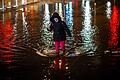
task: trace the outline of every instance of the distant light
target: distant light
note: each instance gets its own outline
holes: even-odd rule
[[[49,5],[47,4],[45,4],[45,13],[47,14],[48,13],[49,15]]]
[[[56,3],[55,6],[55,10],[58,11],[58,3]]]
[[[85,1],[86,0],[82,0],[82,7],[84,7]]]
[[[70,29],[71,30],[72,30],[73,22],[73,15],[72,2],[68,2],[70,3],[66,4],[66,20],[67,24]]]
[[[32,4],[31,8],[35,7],[33,6]]]
[[[8,4],[10,7],[11,3],[11,2],[9,2]]]
[[[22,5],[24,5],[24,0],[22,0]]]
[[[11,8],[11,2],[8,2],[8,7],[6,8]]]
[[[68,68],[70,67],[66,67],[66,70],[70,69]]]
[[[59,3],[59,14],[61,17],[62,19],[63,17],[62,14],[63,16],[62,11],[62,3]]]
[[[92,9],[91,11],[90,1],[86,1],[84,6],[83,9],[83,28],[80,34],[81,34],[83,42],[85,43],[83,46],[84,51],[92,50],[93,51],[89,52],[89,54],[93,54],[91,52],[96,50],[96,46],[94,42],[95,30],[94,26],[92,26],[92,11],[91,13]]]
[[[15,4],[13,7],[17,7]]]
[[[16,1],[16,6],[18,6],[18,4],[17,0]]]
[[[22,11],[24,11],[24,9],[22,8],[19,9]]]

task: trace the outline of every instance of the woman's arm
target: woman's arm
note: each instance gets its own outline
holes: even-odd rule
[[[53,24],[51,23],[49,27],[46,29],[51,32],[53,29]]]
[[[66,32],[68,33],[66,34],[70,37],[72,37],[70,30],[64,21],[62,21],[62,23]]]

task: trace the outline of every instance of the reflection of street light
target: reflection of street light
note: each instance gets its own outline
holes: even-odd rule
[[[22,0],[22,5],[24,5],[24,0]]]
[[[8,7],[6,8],[11,8],[11,2],[8,2]]]
[[[16,6],[17,8],[18,4],[17,0],[16,1]]]
[[[5,9],[4,4],[4,0],[2,0],[2,11],[6,10]]]
[[[37,2],[37,0],[34,0],[34,2]]]
[[[112,10],[112,14],[110,22],[110,34],[109,47],[112,48],[116,48],[118,44],[118,40],[119,38],[118,39],[119,33],[118,31],[119,27],[119,22],[118,18],[119,14],[118,16],[118,10],[116,6],[117,5],[114,5]]]
[[[107,18],[110,19],[111,15],[111,3],[109,2],[108,1],[106,5],[107,9],[106,10]]]

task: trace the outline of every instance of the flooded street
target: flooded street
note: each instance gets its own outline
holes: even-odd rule
[[[119,78],[120,70],[120,13],[120,5],[117,0],[116,0],[116,4],[111,0],[95,0],[97,1],[91,0],[68,0],[64,1],[60,0],[53,1],[55,0],[42,0],[42,1],[25,5],[19,6],[15,8],[6,8],[5,12],[0,11],[0,80],[109,80],[107,79],[114,80],[118,80],[115,78]],[[72,38],[67,36],[66,44],[65,44],[67,56],[56,57],[54,52],[53,54],[44,52],[46,49],[49,53],[50,50],[54,50],[54,45],[52,35],[47,29],[50,25],[50,17],[55,10],[61,15],[62,20],[66,21],[67,25],[72,33]],[[50,57],[47,55],[52,55]]]

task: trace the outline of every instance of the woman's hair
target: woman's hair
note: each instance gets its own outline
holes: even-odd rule
[[[54,20],[54,18],[58,18],[59,21],[61,21],[61,18],[57,12],[54,12],[51,18],[50,19],[51,22],[54,22],[53,18]]]
[[[58,17],[59,15],[56,11],[55,13],[54,11],[53,16]]]

